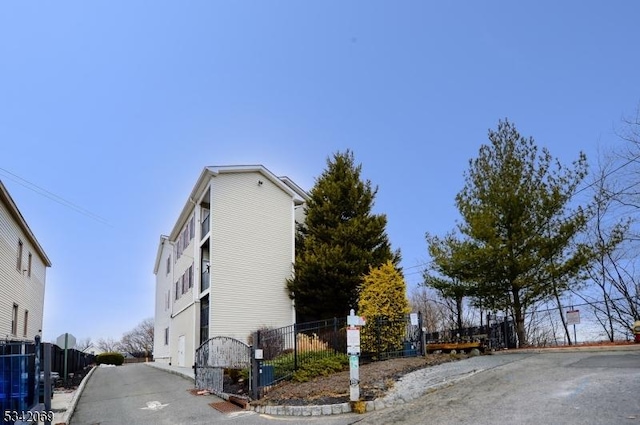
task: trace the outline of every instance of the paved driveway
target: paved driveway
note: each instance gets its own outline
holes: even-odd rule
[[[169,425],[206,423],[207,419],[224,416],[206,404],[204,397],[195,397],[187,391],[193,387],[192,382],[178,376],[154,369],[142,364],[132,364],[119,367],[101,367],[96,370],[82,393],[71,421],[72,425],[145,424]]]
[[[220,423],[231,424],[266,424],[283,423],[287,425],[320,423],[328,425],[346,425],[358,420],[362,417],[355,414],[321,418],[270,417],[247,411],[225,414],[211,407],[209,403],[223,401],[215,396],[194,396],[188,391],[194,388],[193,381],[141,364],[131,364],[118,367],[101,367],[96,370],[88,382],[79,400],[74,414],[70,421],[70,425],[176,425],[187,424],[191,425]]]
[[[369,424],[384,425],[388,424],[499,425],[547,425],[640,424],[640,351],[579,352],[512,354],[486,356],[447,364],[421,375],[410,375],[406,378],[414,381],[397,385],[405,390],[420,389],[463,375],[467,377],[402,405],[362,415],[354,414],[311,418],[289,417],[271,417],[248,412],[237,414],[222,414],[207,404],[221,400],[213,396],[194,396],[187,391],[193,388],[192,381],[140,364],[128,365],[116,368],[99,368],[90,379],[78,403],[71,425],[137,424],[141,425],[234,423],[241,424],[316,424],[328,425]],[[469,375],[469,368],[477,372]]]
[[[400,406],[374,412],[365,416],[358,424],[407,424],[482,425],[527,425],[554,424],[573,425],[609,424],[613,425],[640,424],[640,352],[587,352],[581,351],[538,354],[499,355],[511,357],[515,360],[477,373],[449,387],[443,388]]]

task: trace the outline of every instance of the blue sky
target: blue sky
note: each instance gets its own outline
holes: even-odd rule
[[[518,128],[567,164],[583,150],[594,165],[598,150],[620,144],[615,132],[623,116],[634,113],[640,102],[639,1],[625,0],[613,4],[593,1],[484,2],[270,1],[189,1],[1,2],[0,16],[0,176],[53,263],[47,277],[44,336],[48,341],[67,331],[79,338],[118,338],[153,313],[155,277],[152,273],[159,235],[169,232],[204,165],[262,164],[278,175],[286,175],[308,190],[333,152],[350,148],[363,166],[363,175],[379,187],[375,210],[388,215],[388,232],[394,248],[401,248],[409,286],[420,282],[419,264],[427,260],[425,231],[441,235],[455,226],[454,196],[462,187],[464,170],[499,119],[509,118]],[[15,175],[81,208],[62,205],[26,187]]]

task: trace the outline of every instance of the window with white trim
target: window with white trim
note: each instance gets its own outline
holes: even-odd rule
[[[19,238],[18,243],[17,261],[16,268],[17,270],[22,273],[22,268],[23,248],[23,242]]]
[[[28,310],[25,310],[24,315],[24,323],[23,336],[26,337],[27,337],[28,329],[28,318],[29,314]]]
[[[13,306],[12,314],[11,333],[13,336],[17,336],[18,320],[18,305],[14,303]]]

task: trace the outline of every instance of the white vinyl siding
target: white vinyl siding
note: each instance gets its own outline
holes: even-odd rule
[[[286,289],[286,279],[291,276],[291,267],[294,249],[292,236],[293,220],[292,197],[263,175],[257,172],[220,174],[212,179],[210,264],[211,268],[210,328],[210,336],[223,335],[246,341],[250,333],[261,326],[283,326],[292,324],[293,308]]]
[[[173,302],[172,295],[173,297],[173,275],[172,270],[167,274],[165,269],[160,267],[156,274],[156,298],[154,328],[154,335],[163,335],[165,329],[170,327]],[[170,360],[170,351],[168,346],[164,344],[162,337],[154,338],[154,360],[157,362],[163,362],[168,363]],[[160,264],[164,264],[172,258],[173,247],[166,239],[162,245],[160,256]]]
[[[189,307],[175,314],[171,322],[170,335],[170,342],[169,346],[172,365],[178,366],[178,341],[182,335],[185,340],[185,366],[189,367],[194,363],[195,355],[195,348],[197,348],[197,341],[193,340],[196,327],[194,320],[195,304],[192,303]]]
[[[28,322],[26,326],[26,338],[31,339],[42,330],[46,272],[45,262],[33,245],[22,227],[15,221],[3,199],[0,197],[0,337],[4,338],[9,337],[19,339],[24,339],[24,312],[28,311]],[[31,257],[31,277],[26,270],[23,274],[24,267],[17,268],[20,240],[22,244],[23,256],[22,266],[26,266],[25,253],[37,253]],[[18,304],[18,318],[15,336],[12,332],[13,310],[13,304]]]
[[[265,169],[258,167],[222,167],[218,170],[213,167],[204,170],[169,236],[161,238],[154,269],[156,276],[156,343],[154,349],[155,361],[178,363],[180,340],[184,343],[184,355],[186,366],[192,365],[200,339],[200,297],[209,296],[208,336],[230,336],[246,342],[250,333],[263,326],[284,326],[294,324],[295,316],[293,306],[286,289],[286,279],[291,276],[294,257],[295,216],[301,217],[300,208],[294,210],[294,193],[278,179]],[[210,287],[201,292],[202,267],[209,263]],[[172,268],[161,267],[171,254],[166,246],[173,247]],[[163,335],[168,327],[169,346],[165,346]],[[202,235],[202,219],[209,223]]]

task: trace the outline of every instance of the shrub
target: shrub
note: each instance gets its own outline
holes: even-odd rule
[[[304,363],[298,370],[293,373],[293,380],[299,382],[306,382],[320,376],[327,376],[333,373],[342,371],[346,369],[349,363],[349,357],[343,354],[337,354],[315,359],[307,363]]]
[[[410,312],[409,304],[406,295],[406,285],[402,274],[397,270],[392,262],[389,261],[379,267],[370,269],[369,274],[364,277],[358,308],[358,314],[365,317],[367,321],[361,333],[361,339],[362,351],[370,353],[383,353],[401,350],[406,327],[405,318],[406,314]]]
[[[107,352],[105,353],[101,353],[96,356],[96,364],[100,365],[101,364],[107,364],[114,365],[118,366],[124,364],[124,357],[121,353],[115,352]]]

